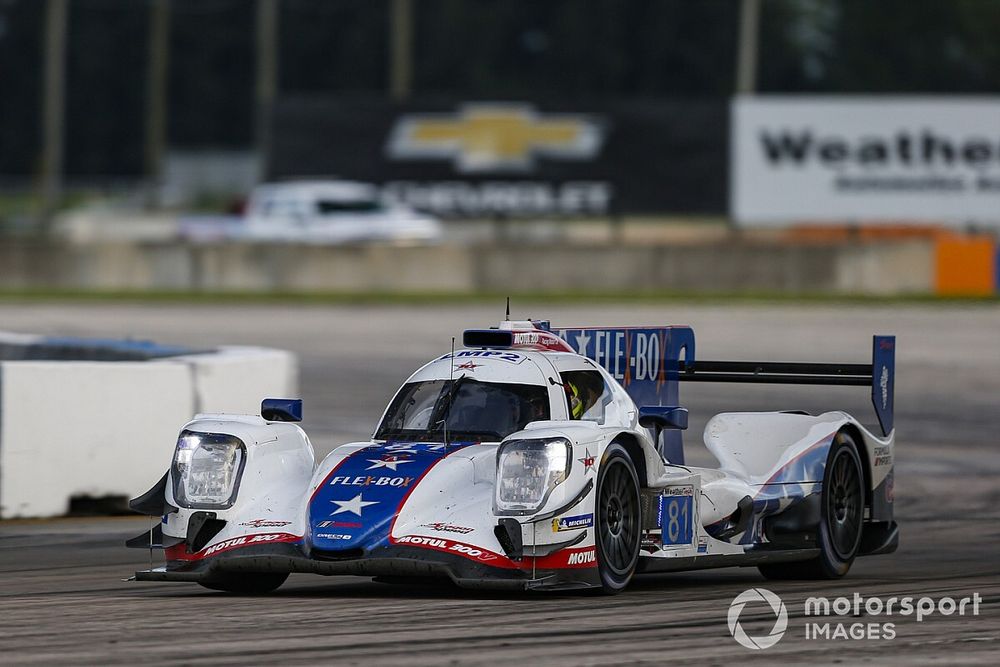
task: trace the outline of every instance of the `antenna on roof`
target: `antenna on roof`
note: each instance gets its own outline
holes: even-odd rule
[[[449,388],[449,392],[454,392],[455,349],[455,337],[453,336],[451,340],[450,371]],[[450,414],[450,405],[454,398],[450,393],[448,398],[449,402],[448,407],[444,416],[444,437],[445,451],[448,451],[449,447],[448,418]]]
[[[510,321],[510,296],[506,297],[506,304],[505,321]]]

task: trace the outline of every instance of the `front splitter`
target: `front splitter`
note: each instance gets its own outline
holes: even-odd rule
[[[134,577],[139,581],[209,583],[219,573],[308,573],[326,576],[349,575],[368,577],[395,577],[446,578],[463,588],[510,590],[582,589],[601,586],[596,568],[578,568],[562,570],[541,570],[497,568],[460,557],[418,548],[394,547],[391,555],[368,555],[363,557],[337,560],[311,558],[303,555],[295,545],[275,544],[241,549],[241,553],[228,553],[178,566],[172,563],[167,566],[136,572]]]

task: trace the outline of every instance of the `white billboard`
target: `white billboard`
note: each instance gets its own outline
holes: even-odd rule
[[[776,226],[807,223],[886,223],[919,222],[1000,225],[1000,98],[934,97],[811,97],[767,96],[735,98],[731,121],[731,214],[737,223],[746,226]]]

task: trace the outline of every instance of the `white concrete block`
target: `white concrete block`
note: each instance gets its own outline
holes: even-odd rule
[[[170,465],[165,454],[194,407],[191,375],[183,366],[140,362],[83,362],[25,361],[0,364],[0,514],[3,518],[57,516],[67,513],[72,496],[134,496],[148,489]]]
[[[213,354],[192,355],[167,358],[150,363],[155,364],[182,364],[188,367],[192,375],[196,412],[216,413],[259,414],[261,401],[267,397],[286,398],[298,397],[297,361],[293,353],[281,350],[250,347],[223,347]]]
[[[297,359],[289,352],[265,348],[225,347],[213,353],[181,356],[143,362],[46,361],[11,361],[0,363],[0,518],[57,516],[67,513],[72,497],[138,496],[154,484],[168,468],[171,448],[180,428],[197,412],[221,412],[259,414],[261,400],[266,397],[297,397]]]

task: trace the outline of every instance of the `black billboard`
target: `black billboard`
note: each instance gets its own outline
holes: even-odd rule
[[[727,207],[728,101],[642,100],[601,104],[512,101],[417,100],[403,105],[358,97],[292,96],[280,99],[273,113],[273,141],[267,176],[274,180],[293,178],[338,178],[377,183],[385,196],[445,217],[602,216],[620,214],[724,214]]]

